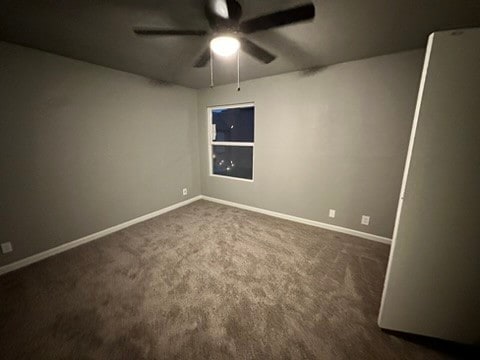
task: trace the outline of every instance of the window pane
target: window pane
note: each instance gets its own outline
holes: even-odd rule
[[[253,171],[253,147],[247,146],[212,146],[212,154],[213,174],[226,176],[237,177],[247,179],[252,179]]]
[[[216,132],[216,137],[213,141],[222,142],[230,141],[233,142],[254,142],[254,106],[250,107],[212,110],[212,121],[215,126]]]

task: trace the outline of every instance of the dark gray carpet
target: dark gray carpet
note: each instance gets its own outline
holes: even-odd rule
[[[15,272],[0,277],[0,358],[5,359],[439,359],[447,357],[436,349],[381,332],[376,323],[389,247],[378,243],[204,201],[197,202]]]

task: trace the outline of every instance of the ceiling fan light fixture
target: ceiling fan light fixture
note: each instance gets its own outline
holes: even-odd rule
[[[216,54],[223,57],[227,57],[235,54],[240,48],[240,41],[232,36],[218,36],[211,40],[210,45],[211,50]]]

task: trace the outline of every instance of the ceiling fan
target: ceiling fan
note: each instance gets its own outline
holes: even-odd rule
[[[188,29],[184,30],[168,29],[156,27],[149,27],[137,26],[133,28],[135,34],[143,36],[205,36],[211,34],[212,38],[209,45],[201,54],[194,63],[194,67],[203,67],[209,62],[212,50],[216,55],[227,56],[235,54],[240,48],[245,52],[263,63],[267,64],[273,61],[277,57],[268,51],[249,40],[244,36],[247,34],[313,19],[315,15],[315,6],[311,3],[305,4],[288,9],[257,17],[249,20],[241,21],[242,11],[241,5],[235,0],[207,0],[205,4],[205,15],[212,31],[202,30],[194,30]]]

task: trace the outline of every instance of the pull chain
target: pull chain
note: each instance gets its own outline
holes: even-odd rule
[[[214,63],[214,57],[213,52],[210,48],[210,87],[213,88],[214,86]],[[237,91],[240,91],[240,53],[241,52],[237,51]]]
[[[239,64],[240,58],[240,51],[237,50],[237,91],[240,91],[240,62]]]
[[[213,52],[211,48],[210,49],[210,70],[211,74],[210,78],[211,82],[210,83],[210,87],[213,88],[214,86],[214,80],[213,67],[213,63],[214,59],[213,56]]]

